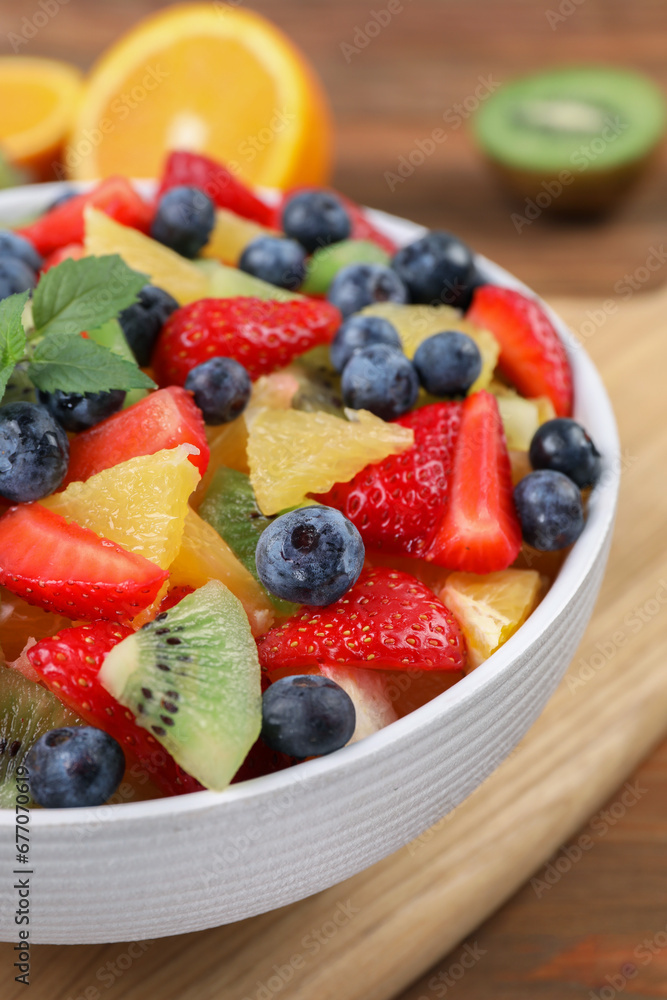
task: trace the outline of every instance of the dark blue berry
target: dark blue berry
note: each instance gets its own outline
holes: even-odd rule
[[[356,527],[338,511],[325,506],[312,506],[291,511],[275,519],[261,534],[256,550],[256,567],[260,580],[270,593],[287,601],[316,606],[327,605],[337,600],[353,586],[362,570],[365,556],[364,544]]]
[[[330,355],[331,363],[338,372],[342,372],[345,366],[355,352],[372,345],[382,343],[402,351],[401,341],[395,327],[387,320],[381,317],[375,316],[352,315],[341,325],[330,347]]]
[[[433,335],[422,342],[415,353],[413,363],[423,387],[430,393],[437,396],[460,396],[465,395],[480,375],[482,368],[482,357],[476,343],[467,335],[459,331],[447,331]]]
[[[60,485],[66,474],[69,458],[69,443],[64,430],[44,406],[28,402],[9,403],[0,409],[0,495],[14,503],[28,502],[40,499],[54,492]]]
[[[419,390],[419,381],[414,367],[403,353],[385,344],[376,344],[356,352],[345,367],[340,384],[345,405],[354,409],[364,409],[387,421],[395,419],[411,410],[416,402]]]
[[[349,238],[352,228],[349,214],[338,197],[330,192],[322,190],[314,190],[299,193],[290,198],[282,209],[282,228],[287,236],[298,241],[309,254],[320,248]]]
[[[327,294],[328,300],[337,307],[345,318],[374,303],[387,301],[403,304],[408,301],[407,289],[395,271],[383,264],[350,264],[338,272],[331,285]]]
[[[245,247],[239,262],[238,269],[279,287],[295,291],[300,287],[306,277],[305,250],[297,240],[268,236],[256,238]]]
[[[543,551],[554,551],[562,549],[574,543],[581,534],[584,527],[584,510],[580,491],[571,479],[559,472],[548,470],[538,470],[524,477],[515,487],[514,497],[524,540],[534,548]]]
[[[16,257],[6,256],[0,256],[0,301],[14,294],[33,289],[37,283],[37,273],[23,261]]]
[[[356,724],[356,714],[354,705],[348,694],[335,682],[321,675],[301,675],[282,678],[268,688],[263,694],[261,739],[270,749],[298,758],[327,755],[344,746],[353,736]]]
[[[398,251],[392,262],[392,266],[406,286],[414,303],[441,304],[460,307],[469,299],[471,282],[476,278],[472,251],[460,240],[450,233],[434,231]]]
[[[202,412],[205,423],[211,425],[223,424],[232,421],[243,412],[249,400],[252,388],[251,379],[246,369],[233,359],[222,357],[215,357],[196,366],[189,372],[185,384],[185,389],[193,392],[195,403]]]
[[[581,425],[569,418],[556,418],[546,422],[537,430],[530,445],[529,456],[533,469],[550,469],[565,474],[580,488],[593,487],[598,480],[601,470],[601,456],[592,440]]]
[[[64,392],[58,389],[51,393],[39,390],[38,395],[39,400],[66,431],[73,433],[89,429],[121,409],[125,400],[126,394],[125,390],[102,391],[97,393],[86,393]]]
[[[40,271],[43,265],[43,259],[28,239],[10,230],[0,230],[0,257],[11,257],[19,259],[29,267],[32,271],[36,273]]]
[[[187,258],[194,258],[208,242],[215,224],[215,208],[211,199],[198,188],[185,186],[178,186],[167,191],[160,199],[151,229],[151,234],[153,238]]]
[[[490,283],[488,280],[482,276],[476,266],[473,269],[473,274],[467,286],[467,290],[463,293],[457,307],[466,312],[471,307],[475,290]]]
[[[55,198],[50,204],[46,210],[48,212],[68,202],[78,196],[79,192],[73,188],[69,188],[64,191]]]
[[[120,744],[105,731],[92,727],[65,727],[47,732],[34,744],[26,756],[25,764],[28,770],[31,794],[37,803],[46,808],[72,808],[103,805],[116,790],[122,779],[125,767],[125,758]]]
[[[118,318],[126,339],[139,365],[145,367],[149,365],[153,349],[158,336],[167,319],[179,306],[177,301],[163,289],[152,285],[145,285],[138,294],[138,301],[121,312]]]

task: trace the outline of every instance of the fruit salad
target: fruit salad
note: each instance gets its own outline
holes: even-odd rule
[[[585,429],[572,419],[573,385],[567,354],[545,309],[530,296],[488,283],[469,247],[451,233],[430,232],[406,246],[397,247],[360,207],[333,190],[298,188],[268,203],[224,167],[198,154],[171,152],[153,198],[143,198],[128,178],[111,177],[83,193],[68,191],[30,225],[0,232],[0,618],[1,670],[0,805],[11,805],[17,766],[27,771],[33,801],[50,809],[223,788],[336,751],[387,726],[455,685],[509,639],[536,608],[584,527],[586,499],[600,477],[601,457]]]

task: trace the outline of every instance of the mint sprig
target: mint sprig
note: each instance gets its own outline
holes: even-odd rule
[[[22,293],[13,295],[0,301],[0,398],[4,393],[8,382],[17,363],[24,357],[26,349],[26,334],[23,327],[22,316],[30,293],[26,291]]]
[[[79,260],[67,259],[58,266],[49,270],[41,279],[34,293],[33,302],[33,317],[36,338],[59,332],[75,336],[85,330],[100,326],[137,300],[138,293],[149,280],[148,276],[130,269],[118,254],[99,257],[90,257]]]
[[[155,383],[139,369],[129,350],[118,352],[119,329],[116,318],[121,311],[136,301],[140,290],[149,280],[147,276],[129,268],[119,255],[65,261],[43,275],[33,295],[30,311],[26,309],[29,293],[25,292],[0,301],[0,398],[17,364],[21,363],[35,387],[46,392],[91,393],[106,391],[156,388]],[[80,335],[85,331],[91,331],[90,340]]]

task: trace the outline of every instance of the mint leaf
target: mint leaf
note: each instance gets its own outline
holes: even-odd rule
[[[41,279],[35,291],[33,301],[33,316],[38,338],[56,333],[74,335],[86,330],[98,327],[117,316],[119,312],[136,301],[139,291],[149,280],[148,276],[130,269],[118,254],[100,257],[89,257],[76,260],[68,259],[48,271]]]
[[[26,349],[26,336],[22,322],[22,315],[29,296],[29,291],[10,296],[0,301],[0,399],[4,393],[7,383],[12,374],[17,363],[24,357]]]
[[[49,334],[36,345],[28,371],[29,377],[37,388],[47,392],[58,390],[65,392],[93,393],[115,389],[156,388],[156,384],[133,363],[125,360],[91,340],[62,333]]]

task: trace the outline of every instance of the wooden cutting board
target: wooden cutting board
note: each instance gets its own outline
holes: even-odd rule
[[[279,995],[294,1000],[388,1000],[401,992],[504,901],[604,802],[667,730],[667,628],[667,404],[667,291],[615,302],[613,311],[599,301],[565,300],[553,303],[582,339],[601,370],[617,411],[622,441],[623,479],[618,524],[609,568],[597,610],[568,675],[543,714],[513,755],[457,810],[405,849],[344,883],[283,910],[210,931],[141,944],[71,947],[39,946],[34,949],[30,1000],[100,1000],[107,997],[131,1000],[268,1000]],[[3,1000],[23,996],[23,986],[13,983],[11,945],[1,945]],[[165,905],[178,905],[165,887]]]

